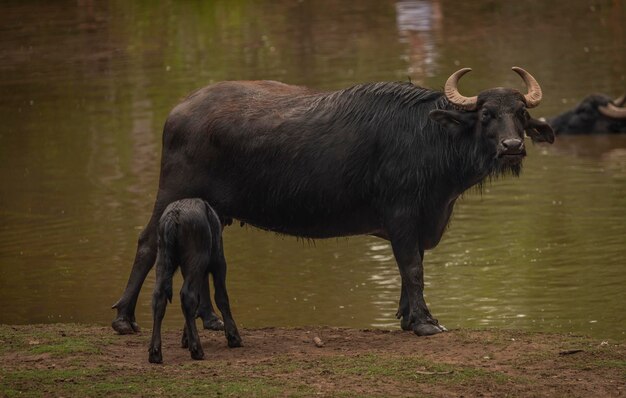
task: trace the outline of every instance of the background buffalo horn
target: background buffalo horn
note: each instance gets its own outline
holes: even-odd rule
[[[524,95],[525,101],[528,108],[532,108],[538,106],[542,98],[542,91],[540,86],[534,77],[529,73],[523,69],[518,67],[512,67],[512,70],[516,72],[524,81],[527,87],[528,93]]]
[[[609,103],[605,106],[599,106],[598,109],[602,114],[608,117],[616,118],[618,119],[622,119],[626,118],[626,108],[619,107],[614,105],[613,103]]]
[[[622,107],[625,105],[626,99],[626,94],[623,95],[613,100],[613,102],[616,106],[621,107]]]
[[[450,76],[447,80],[445,84],[444,90],[446,98],[453,104],[465,110],[475,110],[477,105],[477,96],[470,97],[466,97],[460,94],[457,87],[457,83],[462,76],[471,70],[471,68],[464,68],[457,71]]]

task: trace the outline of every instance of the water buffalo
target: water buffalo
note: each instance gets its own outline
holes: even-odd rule
[[[626,95],[614,100],[607,96],[602,94],[594,94],[586,97],[574,108],[556,116],[546,119],[556,134],[570,135],[579,134],[603,134],[626,133]]]
[[[431,335],[444,330],[431,315],[424,300],[423,251],[435,247],[441,239],[456,200],[463,192],[493,176],[508,174],[518,175],[525,155],[524,132],[535,141],[553,142],[554,134],[549,125],[531,117],[526,109],[538,106],[542,96],[540,85],[527,71],[514,67],[529,89],[527,94],[508,88],[487,89],[472,97],[464,97],[457,89],[457,80],[471,69],[464,68],[451,75],[446,82],[444,93],[401,82],[389,82],[362,84],[334,92],[322,92],[272,81],[243,81],[223,82],[203,88],[193,93],[171,111],[164,126],[162,160],[158,192],[151,219],[139,238],[136,256],[126,289],[116,305],[117,315],[111,326],[120,333],[131,333],[137,329],[134,312],[139,290],[155,259],[158,219],[168,204],[183,197],[199,197],[208,201],[227,225],[233,218],[266,230],[308,238],[322,238],[367,234],[389,240],[400,271],[402,283],[398,314],[402,328],[420,335]],[[197,314],[205,320],[210,318],[210,299]]]
[[[167,206],[160,219],[158,227],[158,248],[156,264],[156,279],[152,302],[154,323],[149,351],[149,363],[162,363],[161,338],[161,324],[164,317],[168,299],[172,301],[172,280],[176,269],[180,267],[184,282],[180,293],[181,303],[185,319],[182,342],[183,347],[188,348],[193,359],[203,359],[204,355],[195,323],[196,313],[200,303],[201,292],[206,289],[206,282],[210,272],[213,276],[215,291],[215,301],[224,319],[224,328],[229,347],[241,347],[241,340],[234,320],[231,314],[225,281],[226,267],[222,246],[221,223],[216,213],[207,202],[197,199],[184,199],[173,202]]]

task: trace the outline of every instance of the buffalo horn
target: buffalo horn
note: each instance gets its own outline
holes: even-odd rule
[[[625,105],[626,101],[626,94],[623,95],[613,100],[613,102],[616,106],[621,107],[622,107]]]
[[[616,106],[612,103],[609,103],[605,106],[599,106],[598,109],[602,114],[608,117],[619,119],[625,119],[626,117],[626,108]]]
[[[470,97],[466,97],[460,94],[457,87],[457,83],[462,76],[471,70],[471,68],[464,68],[457,71],[450,76],[447,80],[444,89],[445,95],[448,100],[453,104],[457,106],[462,109],[471,111],[476,109],[477,103],[477,96]]]
[[[542,98],[542,91],[540,86],[534,77],[529,73],[523,69],[519,67],[512,67],[512,70],[516,72],[524,81],[528,91],[524,96],[527,108],[532,108],[538,106]]]

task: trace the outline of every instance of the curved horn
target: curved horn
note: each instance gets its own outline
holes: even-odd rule
[[[612,103],[609,103],[605,106],[599,106],[598,109],[602,114],[608,117],[619,119],[625,119],[626,117],[626,108],[624,108],[616,106]]]
[[[626,103],[626,94],[623,95],[613,100],[613,102],[616,106],[621,107],[625,105]]]
[[[470,97],[466,97],[460,94],[457,87],[457,83],[462,76],[471,70],[471,68],[464,68],[457,71],[450,76],[447,80],[444,89],[445,95],[448,100],[453,104],[463,109],[468,110],[475,110],[477,105],[477,96]]]
[[[534,77],[529,73],[523,69],[519,67],[512,67],[513,72],[514,71],[523,79],[528,90],[528,93],[524,95],[525,101],[528,108],[532,108],[538,106],[542,98],[542,91],[540,86]]]

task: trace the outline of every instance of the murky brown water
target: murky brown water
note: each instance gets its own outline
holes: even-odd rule
[[[521,81],[509,68],[515,64],[527,68],[542,84],[545,100],[533,115],[546,116],[563,110],[593,91],[617,96],[626,89],[626,5],[623,1],[513,2],[477,1],[361,1],[184,2],[95,2],[82,0],[61,5],[44,2],[3,2],[0,19],[0,323],[65,322],[110,323],[115,313],[108,308],[120,297],[129,273],[138,233],[148,219],[156,189],[162,125],[169,110],[186,93],[207,83],[229,79],[272,79],[330,89],[366,81],[407,79],[432,88],[440,88],[449,74],[463,65],[475,69],[460,85],[464,93],[501,85],[521,87]],[[492,327],[568,331],[624,340],[626,328],[626,136],[560,138],[554,146],[531,148],[522,178],[496,181],[481,195],[471,191],[458,204],[450,227],[438,249],[426,254],[426,294],[433,313],[448,327]],[[394,316],[401,282],[388,243],[373,237],[307,242],[250,229],[227,228],[225,240],[229,270],[228,280],[234,315],[241,326],[291,326],[320,324],[359,327],[398,327]],[[154,279],[149,275],[136,310],[141,325],[150,327],[150,294]],[[166,321],[170,326],[183,324],[177,303],[167,312]]]

